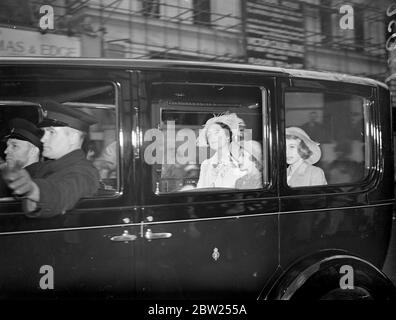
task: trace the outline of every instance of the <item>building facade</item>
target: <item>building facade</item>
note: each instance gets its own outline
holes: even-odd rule
[[[387,40],[392,34],[386,30],[392,18],[392,0],[378,0],[374,2],[365,0],[342,1],[338,0],[130,0],[4,0],[0,4],[0,56],[49,56],[83,57],[180,59],[244,63],[315,70],[331,71],[370,77],[382,81],[388,80],[392,88],[396,88],[393,78],[389,78],[396,70],[390,50],[386,50]]]
[[[341,72],[350,74],[367,76],[382,80],[390,75],[385,46],[386,11],[391,1],[381,1],[356,0],[346,2],[338,0],[303,0],[297,1],[281,0],[129,0],[49,0],[13,1],[5,0],[0,5],[0,55],[28,55],[85,57],[138,58],[155,58],[242,62],[265,65]],[[46,18],[45,4],[53,8],[54,27],[44,30],[40,26],[40,21]]]

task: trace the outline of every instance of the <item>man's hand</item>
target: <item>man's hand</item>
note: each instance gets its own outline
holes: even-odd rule
[[[11,168],[6,168],[2,170],[2,175],[4,180],[9,188],[13,190],[14,194],[17,196],[25,196],[33,192],[34,188],[33,184],[34,184],[29,174],[25,169],[19,168],[15,168],[9,169]]]
[[[31,178],[28,172],[24,169],[17,166],[12,167],[14,168],[3,168],[2,172],[2,176],[8,187],[13,190],[13,194],[18,197],[26,198],[24,200],[23,208],[25,212],[29,212],[34,211],[37,207],[36,201],[38,203],[40,196],[39,188]]]

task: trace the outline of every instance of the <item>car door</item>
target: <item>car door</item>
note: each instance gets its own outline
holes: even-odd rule
[[[137,285],[141,298],[213,298],[238,297],[255,299],[278,267],[278,205],[276,172],[277,164],[274,160],[277,148],[274,132],[276,125],[274,114],[274,77],[270,75],[257,76],[239,72],[182,71],[174,70],[170,72],[144,72],[139,77],[140,95],[139,105],[143,130],[141,139],[143,143],[141,151],[142,179],[142,237],[137,243],[138,257],[137,274]],[[203,161],[211,157],[209,148],[196,148],[197,140],[204,124],[214,115],[228,115],[233,114],[244,122],[241,131],[230,133],[236,145],[242,141],[254,140],[261,148],[262,159],[260,172],[261,186],[238,188],[234,186],[196,188],[200,178],[200,167]],[[239,169],[234,167],[222,177],[231,180],[231,176]]]
[[[381,230],[386,230],[386,207],[378,209],[369,206],[368,193],[378,188],[378,173],[383,170],[380,158],[380,127],[375,87],[356,83],[343,83],[336,81],[297,78],[284,83],[284,90],[280,94],[282,121],[285,127],[281,128],[280,143],[284,146],[288,139],[294,139],[287,135],[287,128],[298,128],[304,131],[318,147],[319,153],[315,160],[311,163],[317,171],[322,172],[325,178],[323,182],[288,184],[286,164],[280,170],[281,177],[280,182],[280,233],[281,265],[286,267],[301,257],[328,249],[341,249],[377,263],[385,258],[386,252],[384,244],[387,240],[387,232],[377,232],[378,225]],[[286,163],[287,154],[282,151],[279,155],[279,163]]]
[[[99,161],[111,161],[104,158],[109,144],[114,146],[113,172],[101,171],[100,189],[94,196],[80,200],[74,208],[63,215],[47,218],[32,219],[24,215],[21,208],[21,202],[10,196],[3,196],[0,201],[0,298],[71,298],[94,297],[111,298],[116,297],[133,298],[135,294],[135,269],[134,264],[135,246],[134,241],[138,232],[138,211],[135,205],[133,150],[130,137],[134,114],[131,105],[130,73],[119,70],[110,70],[102,71],[76,65],[72,67],[54,66],[46,68],[27,65],[3,68],[1,85],[2,100],[13,101],[17,95],[19,100],[37,101],[43,98],[50,98],[62,103],[68,108],[78,108],[95,116],[99,121],[90,131],[87,136],[90,140],[89,148],[83,144],[83,149],[95,159]],[[3,129],[9,117],[18,116],[33,121],[28,111],[29,106],[24,105],[17,110],[15,103],[5,102],[0,104]]]

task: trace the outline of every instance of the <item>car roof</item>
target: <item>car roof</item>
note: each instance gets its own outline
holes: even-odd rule
[[[339,73],[286,68],[243,64],[219,62],[189,61],[173,60],[137,59],[115,59],[93,58],[62,58],[42,57],[38,58],[26,57],[0,57],[0,65],[48,65],[71,66],[85,66],[127,68],[158,69],[182,69],[219,70],[250,71],[251,72],[265,72],[295,78],[302,78],[333,81],[367,85],[376,86],[381,86],[388,89],[388,86],[384,83],[370,78],[355,76]]]

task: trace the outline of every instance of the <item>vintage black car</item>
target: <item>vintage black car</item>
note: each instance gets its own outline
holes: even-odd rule
[[[369,79],[338,74],[244,65],[196,62],[84,59],[0,58],[0,135],[6,137],[9,119],[20,117],[38,123],[45,113],[39,102],[41,98],[52,99],[69,108],[77,108],[95,116],[100,121],[91,127],[85,149],[87,156],[97,167],[101,175],[100,187],[94,197],[81,199],[72,211],[49,218],[29,218],[23,213],[20,200],[5,194],[0,197],[0,298],[5,299],[24,298],[63,299],[94,298],[161,299],[230,298],[255,299],[389,299],[394,297],[394,287],[381,270],[386,256],[390,236],[394,195],[394,179],[390,97],[388,88],[382,83]],[[237,188],[241,167],[238,163],[239,148],[233,165],[223,172],[222,183],[203,184],[201,166],[204,161],[217,171],[212,148],[194,142],[210,119],[233,114],[240,120],[238,130],[230,132],[234,144],[253,141],[262,148],[256,159],[256,185],[249,185],[251,178]],[[288,180],[288,165],[286,128],[301,128],[320,149],[320,155],[313,165],[324,173],[324,182],[308,185],[292,185]],[[0,150],[4,159],[5,143],[2,139]]]

